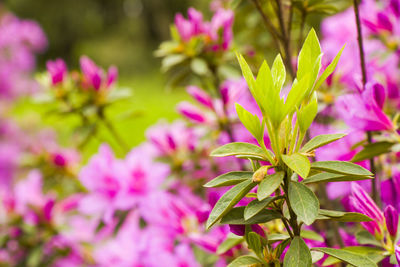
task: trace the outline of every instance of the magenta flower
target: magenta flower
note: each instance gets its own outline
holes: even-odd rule
[[[66,76],[68,71],[65,62],[61,59],[60,58],[53,61],[50,60],[46,62],[47,69],[50,75],[52,83],[52,85],[56,85],[63,82]]]
[[[181,38],[185,43],[196,37],[205,37],[207,45],[210,44],[213,51],[230,49],[229,48],[232,42],[233,36],[232,28],[233,24],[234,14],[232,10],[218,9],[211,20],[211,22],[207,22],[203,21],[203,16],[200,12],[193,8],[189,8],[188,13],[188,19],[185,19],[182,14],[177,14],[175,17],[175,24],[178,32]]]
[[[183,121],[177,121],[171,124],[167,124],[167,123],[163,121],[153,126],[147,130],[146,135],[147,138],[157,151],[157,156],[184,156],[187,163],[187,159],[197,146],[199,142],[199,133],[194,129],[186,126]]]
[[[382,131],[387,130],[389,131],[393,129],[393,125],[391,121],[388,117],[382,110],[384,93],[383,95],[380,85],[369,83],[364,91],[360,94],[350,94],[339,97],[337,101],[338,111],[347,124],[358,130],[371,131]]]
[[[397,211],[393,206],[390,205],[385,208],[384,213],[385,218],[386,222],[387,229],[390,235],[394,237],[396,237],[398,228],[399,216],[398,212]]]
[[[215,45],[212,49],[217,50],[220,48],[223,50],[228,50],[232,42],[233,38],[232,25],[233,27],[234,14],[232,10],[218,9],[214,15],[211,21],[209,35],[213,41],[218,41],[219,46]]]
[[[196,86],[188,86],[186,89],[186,90],[197,102],[210,109],[213,109],[213,100],[211,96],[203,90]]]
[[[202,13],[193,8],[189,8],[188,13],[188,20],[185,19],[182,14],[178,13],[175,17],[175,24],[180,35],[183,41],[187,42],[188,41],[192,38],[196,36],[200,35],[204,33],[204,25]]]
[[[230,231],[236,235],[240,236],[244,236],[245,234],[245,225],[229,225]],[[258,224],[253,224],[255,225],[251,225],[251,229],[256,233],[262,236],[265,236],[265,232],[263,230]]]
[[[361,223],[367,230],[373,234],[382,234],[383,227],[385,224],[385,218],[383,213],[363,188],[354,182],[351,182],[351,189],[352,195],[348,198],[350,198],[350,205],[353,210],[360,213],[364,214],[373,219],[373,221],[367,222],[363,222]]]
[[[98,91],[102,88],[109,89],[115,82],[117,78],[118,74],[117,68],[115,66],[111,66],[106,75],[103,70],[94,63],[91,59],[86,56],[82,56],[80,59],[80,64],[83,75],[83,84],[88,87],[91,87]]]
[[[196,123],[205,123],[209,122],[209,120],[202,110],[199,109],[195,106],[188,102],[185,101],[178,104],[177,108],[178,112],[191,121],[195,122]]]

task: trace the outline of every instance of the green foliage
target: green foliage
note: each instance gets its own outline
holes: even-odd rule
[[[296,267],[300,266],[309,267],[312,265],[312,260],[310,251],[303,239],[297,236],[292,239],[289,249],[287,252],[284,259],[284,266],[287,267]]]
[[[269,197],[262,200],[254,200],[247,205],[244,210],[244,219],[247,220],[248,220],[262,211],[272,202],[278,198],[279,198],[279,196],[277,197]]]
[[[284,172],[280,171],[270,175],[266,176],[261,182],[258,187],[257,193],[257,197],[260,201],[265,199],[270,196],[273,192],[279,188],[283,180],[285,175]]]
[[[354,162],[358,162],[378,156],[387,153],[391,151],[391,148],[396,144],[391,142],[385,141],[380,141],[382,142],[377,142],[365,145],[363,149],[356,154],[352,159],[351,161]]]
[[[241,256],[237,258],[228,265],[228,267],[237,267],[250,266],[255,267],[262,266],[262,262],[256,258],[251,256]]]
[[[351,181],[356,181],[369,179],[373,179],[373,177],[369,176],[359,176],[349,175],[330,173],[319,173],[314,175],[313,175],[302,181],[302,183],[307,184],[313,183],[328,182],[332,182]]]
[[[240,156],[245,158],[249,158],[259,160],[268,160],[268,159],[263,150],[259,147],[255,145],[247,143],[236,142],[234,143],[230,143],[222,146],[218,148],[211,152],[211,156],[217,157],[236,156]]]
[[[227,239],[226,239],[218,246],[217,253],[218,255],[226,253],[227,251],[243,242],[244,240],[244,238],[240,236],[236,236],[232,234],[230,234]]]
[[[341,174],[354,176],[369,177],[373,175],[370,171],[360,166],[353,163],[340,161],[320,161],[318,162],[313,162],[311,165],[311,169],[321,171],[325,171],[327,172]]]
[[[297,153],[290,155],[282,155],[282,159],[285,164],[292,170],[299,175],[304,178],[307,177],[310,170],[310,166],[311,166],[310,162],[307,157],[301,154]]]
[[[377,266],[373,261],[366,257],[360,254],[348,251],[349,250],[320,247],[316,248],[312,248],[312,250],[314,250],[319,251],[338,259],[344,262],[352,265],[358,267],[375,267]]]
[[[345,134],[327,134],[323,135],[319,135],[313,138],[309,141],[301,148],[300,152],[309,152],[333,142],[342,138],[347,135]]]
[[[232,209],[232,207],[238,203],[256,184],[250,180],[245,180],[232,188],[225,193],[218,201],[215,205],[211,213],[210,214],[206,224],[206,228],[209,229],[213,225],[227,213]]]
[[[314,222],[318,215],[319,207],[319,203],[318,199],[312,191],[306,186],[301,183],[292,181],[289,186],[288,196],[290,201],[291,206],[293,210],[297,216],[299,220],[303,221],[305,224],[310,225]]]
[[[246,180],[250,180],[252,178],[253,174],[252,172],[240,171],[235,171],[233,172],[229,172],[219,176],[205,184],[204,187],[221,187],[226,186],[235,185],[242,182]]]
[[[372,219],[365,215],[360,213],[354,212],[346,212],[329,210],[321,209],[319,211],[319,216],[318,220],[324,218],[342,222],[365,222],[372,221]]]
[[[236,103],[235,107],[239,118],[242,123],[251,134],[255,137],[257,141],[261,142],[264,136],[264,125],[263,123],[261,124],[257,116],[252,114],[242,107],[240,104]]]
[[[244,218],[244,214],[245,208],[244,206],[242,207],[236,207],[232,209],[222,218],[220,223],[223,224],[243,225],[247,225],[265,223],[269,221],[281,218],[281,214],[273,210],[265,209],[257,213],[257,214],[246,220]]]
[[[303,238],[324,242],[323,237],[312,231],[301,230],[303,224],[310,225],[316,220],[330,220],[342,222],[368,222],[371,218],[359,213],[320,209],[320,203],[309,184],[328,182],[351,181],[372,179],[373,174],[360,166],[349,162],[335,161],[315,161],[311,163],[309,158],[314,157],[315,150],[342,138],[346,134],[329,134],[316,136],[302,146],[307,131],[317,114],[318,108],[317,89],[335,69],[344,47],[339,52],[337,56],[319,77],[322,53],[316,32],[312,29],[308,35],[299,54],[297,75],[286,98],[281,98],[281,91],[286,81],[286,71],[281,56],[277,55],[270,70],[268,63],[264,61],[258,71],[256,78],[242,55],[237,56],[243,75],[246,80],[250,90],[262,113],[261,119],[236,103],[236,108],[240,121],[258,142],[258,145],[243,143],[231,143],[215,149],[210,155],[217,157],[232,156],[250,159],[254,172],[231,172],[220,176],[205,185],[209,187],[234,185],[217,203],[211,213],[207,225],[207,229],[220,220],[220,224],[246,225],[246,236],[245,241],[258,258],[246,256],[235,259],[229,266],[263,266],[280,263],[280,257],[286,246],[291,245],[284,259],[284,266],[309,266],[322,258],[324,253],[348,262],[359,258],[361,262],[369,264],[372,262],[365,255],[339,250],[313,250],[312,255]],[[270,233],[266,239],[249,230],[251,225],[263,223],[280,219],[286,228],[286,233]],[[246,206],[234,207],[242,197],[257,197]],[[272,151],[268,149],[264,143],[264,132],[265,128],[268,134]],[[252,188],[257,186],[257,193],[249,192]],[[263,165],[261,161],[268,161],[271,165]],[[269,169],[274,169],[275,173],[268,175]],[[298,183],[300,175],[304,179]],[[275,243],[279,243],[274,247],[270,245]],[[226,243],[234,244],[233,240]]]

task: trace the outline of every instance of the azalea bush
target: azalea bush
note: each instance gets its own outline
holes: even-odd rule
[[[48,46],[45,34],[37,23],[7,14],[0,21],[0,205],[0,266],[322,266],[397,266],[400,262],[400,246],[398,239],[400,172],[399,166],[400,138],[399,124],[400,88],[400,1],[355,0],[351,3],[325,0],[305,1],[213,0],[209,10],[188,9],[187,14],[177,14],[171,26],[171,40],[163,42],[155,52],[167,81],[164,87],[173,91],[185,88],[191,99],[178,104],[176,110],[182,118],[171,122],[162,119],[145,132],[146,140],[137,147],[132,147],[116,126],[121,122],[110,110],[132,96],[131,91],[118,85],[118,70],[116,66],[102,67],[85,55],[81,56],[77,70],[60,58],[49,60],[43,72],[35,68],[35,57]],[[16,115],[19,106],[27,102],[42,108],[42,121]],[[47,115],[64,124],[64,132],[43,123]],[[89,149],[97,142],[103,143],[93,152]],[[132,129],[131,135],[139,134]]]

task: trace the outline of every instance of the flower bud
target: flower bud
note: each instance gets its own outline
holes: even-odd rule
[[[267,175],[268,169],[272,166],[264,166],[260,167],[256,172],[255,171],[252,178],[253,182],[257,182],[257,183],[262,181],[265,177]]]
[[[385,208],[384,213],[385,218],[386,222],[387,229],[390,235],[394,237],[396,236],[398,228],[399,215],[396,209],[391,205],[390,205]]]

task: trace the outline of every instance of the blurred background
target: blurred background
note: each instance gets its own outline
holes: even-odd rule
[[[145,129],[156,122],[161,117],[172,120],[178,117],[175,108],[176,103],[187,98],[186,93],[182,90],[172,92],[165,89],[165,77],[160,71],[160,60],[154,56],[154,52],[162,41],[169,39],[170,35],[169,29],[174,20],[174,15],[178,12],[186,14],[186,10],[190,5],[203,10],[208,10],[206,1],[172,0],[80,0],[5,0],[0,6],[0,12],[10,11],[21,18],[32,19],[38,22],[46,33],[48,40],[48,47],[45,52],[38,56],[37,69],[44,71],[46,61],[50,59],[63,58],[71,68],[78,68],[80,55],[87,55],[104,68],[113,64],[117,66],[119,71],[119,86],[131,88],[133,92],[132,99],[113,108],[116,115],[121,113],[121,109],[134,110],[134,118],[122,121],[117,126],[129,145],[134,146],[144,140]],[[16,112],[24,116],[41,107],[34,107],[28,109],[25,102]],[[52,126],[57,128],[53,121],[46,121]],[[97,149],[97,144],[92,144],[93,149]],[[59,124],[59,128],[66,128]]]

